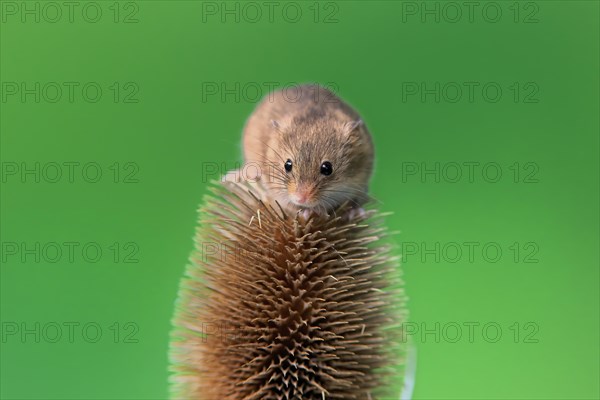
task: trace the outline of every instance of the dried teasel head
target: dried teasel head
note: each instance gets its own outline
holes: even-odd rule
[[[398,398],[404,353],[401,328],[405,315],[405,299],[400,281],[397,257],[391,256],[380,214],[372,210],[362,213],[347,213],[348,205],[343,205],[330,217],[319,216],[305,217],[281,208],[268,198],[260,185],[227,182],[216,185],[200,211],[200,223],[196,237],[196,248],[181,284],[174,321],[171,346],[172,398],[213,400],[324,399],[361,399]]]

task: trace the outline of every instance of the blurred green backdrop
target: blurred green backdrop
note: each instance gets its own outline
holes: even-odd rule
[[[374,136],[378,158],[371,191],[383,210],[395,212],[388,221],[404,254],[406,288],[410,297],[411,332],[418,351],[415,399],[597,399],[599,395],[598,119],[599,99],[599,3],[595,1],[476,2],[472,3],[368,1],[267,3],[175,1],[19,2],[1,1],[1,243],[1,397],[11,399],[162,399],[167,395],[168,332],[178,285],[190,252],[197,207],[215,171],[233,168],[240,159],[240,131],[255,102],[272,87],[311,81],[329,85],[360,111]]]

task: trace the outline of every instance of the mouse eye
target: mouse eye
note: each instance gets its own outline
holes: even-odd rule
[[[285,162],[284,167],[287,172],[291,172],[292,168],[292,161],[289,159]]]
[[[333,170],[333,167],[331,163],[327,161],[326,161],[324,162],[323,162],[320,168],[321,175],[322,174],[328,176],[332,174]]]

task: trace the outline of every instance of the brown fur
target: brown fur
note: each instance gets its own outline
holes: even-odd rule
[[[317,85],[303,85],[293,88],[275,91],[262,100],[246,123],[243,139],[245,163],[256,167],[262,180],[268,185],[276,199],[285,206],[290,203],[290,196],[300,189],[311,193],[313,202],[310,208],[322,211],[330,211],[347,200],[357,207],[367,200],[368,183],[373,169],[374,151],[370,133],[355,111],[330,91]],[[320,173],[320,166],[325,160],[333,164],[333,174],[326,176]],[[284,163],[289,159],[293,161],[293,167],[290,173],[285,172]]]

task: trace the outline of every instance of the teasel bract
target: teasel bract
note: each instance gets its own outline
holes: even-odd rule
[[[383,215],[372,209],[362,213],[348,213],[349,205],[343,205],[327,216],[305,216],[282,207],[270,199],[260,184],[216,182],[200,209],[200,220],[195,239],[196,245],[180,287],[171,334],[171,398],[212,400],[329,399],[397,399],[400,391],[405,353],[402,326],[406,316],[405,300],[398,260],[383,223]]]

